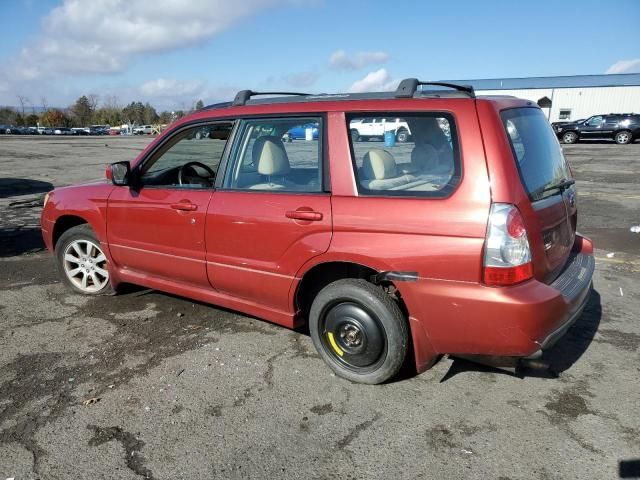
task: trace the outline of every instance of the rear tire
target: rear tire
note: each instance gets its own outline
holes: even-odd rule
[[[94,232],[88,224],[82,224],[69,229],[62,234],[56,244],[55,251],[58,269],[63,282],[75,292],[87,295],[111,295],[115,293],[111,285],[108,261],[102,249],[100,242]]]
[[[352,129],[350,132],[352,142],[356,142],[360,141],[360,137],[359,133],[356,129]]]
[[[404,143],[408,141],[409,139],[409,134],[407,130],[406,129],[402,129],[397,132],[396,139],[398,143]]]
[[[574,132],[567,132],[562,135],[562,139],[563,143],[568,144],[573,144],[577,142],[578,140],[578,135]]]
[[[632,134],[629,130],[625,130],[623,131],[617,132],[614,137],[614,139],[616,143],[621,145],[628,144],[632,142]]]
[[[393,378],[400,370],[403,364],[408,350],[409,336],[407,322],[398,306],[389,295],[380,288],[362,279],[343,279],[334,282],[325,287],[318,293],[311,306],[309,322],[310,333],[315,347],[322,358],[336,374],[353,382],[368,384],[378,384]]]

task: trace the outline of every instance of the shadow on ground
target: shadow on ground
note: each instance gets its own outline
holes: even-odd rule
[[[0,198],[4,198],[23,195],[26,195],[49,192],[53,189],[53,185],[49,182],[44,181],[20,178],[0,178]]]
[[[581,316],[553,348],[545,352],[540,360],[540,364],[548,364],[548,368],[534,369],[519,369],[514,372],[485,365],[461,358],[455,358],[449,369],[440,382],[444,382],[459,374],[466,372],[494,372],[498,374],[516,376],[522,378],[529,377],[556,378],[563,372],[571,368],[584,354],[593,340],[598,329],[602,315],[602,310],[600,294],[596,290],[592,290],[591,295]]]
[[[18,226],[14,227],[0,226],[0,258],[6,257],[17,256],[27,253],[32,253],[42,251],[45,247],[40,228],[31,226],[27,227]]]

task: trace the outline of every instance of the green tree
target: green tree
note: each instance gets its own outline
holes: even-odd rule
[[[195,105],[195,110],[199,110],[203,108],[204,108],[204,104],[202,100],[201,99],[197,101]]]
[[[87,96],[83,95],[84,96],[79,97],[75,103],[71,108],[73,119],[73,123],[77,126],[83,127],[89,125],[92,119],[94,113],[94,109],[92,105]]]
[[[144,124],[144,118],[145,106],[140,102],[132,102],[121,110],[125,121],[130,123],[137,124]]]
[[[156,109],[147,102],[144,106],[143,113],[143,124],[149,125],[157,123],[159,118]]]
[[[39,120],[39,118],[38,116],[34,114],[29,114],[25,119],[25,125],[30,126],[36,126]]]
[[[171,112],[167,111],[163,111],[159,116],[158,122],[161,124],[166,125],[172,122],[172,117]]]
[[[13,108],[7,107],[0,107],[0,124],[7,125],[16,125],[16,120],[17,112]]]

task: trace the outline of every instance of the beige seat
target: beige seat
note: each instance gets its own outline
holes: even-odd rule
[[[257,167],[258,174],[266,178],[266,182],[255,184],[249,187],[250,189],[263,190],[271,190],[294,189],[298,186],[284,177],[291,171],[289,160],[284,145],[279,137],[273,136],[262,136],[255,140],[252,152],[252,161]]]
[[[391,190],[400,188],[409,181],[408,176],[399,171],[394,157],[388,151],[376,148],[370,150],[364,155],[360,178],[360,184],[364,187],[370,190]]]

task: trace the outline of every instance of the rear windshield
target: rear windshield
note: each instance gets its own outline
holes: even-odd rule
[[[527,191],[531,200],[535,201],[557,193],[552,187],[567,179],[572,178],[558,141],[552,130],[548,121],[541,110],[537,108],[517,108],[505,110],[501,112],[502,121],[511,145],[514,157],[516,161],[523,185]]]

